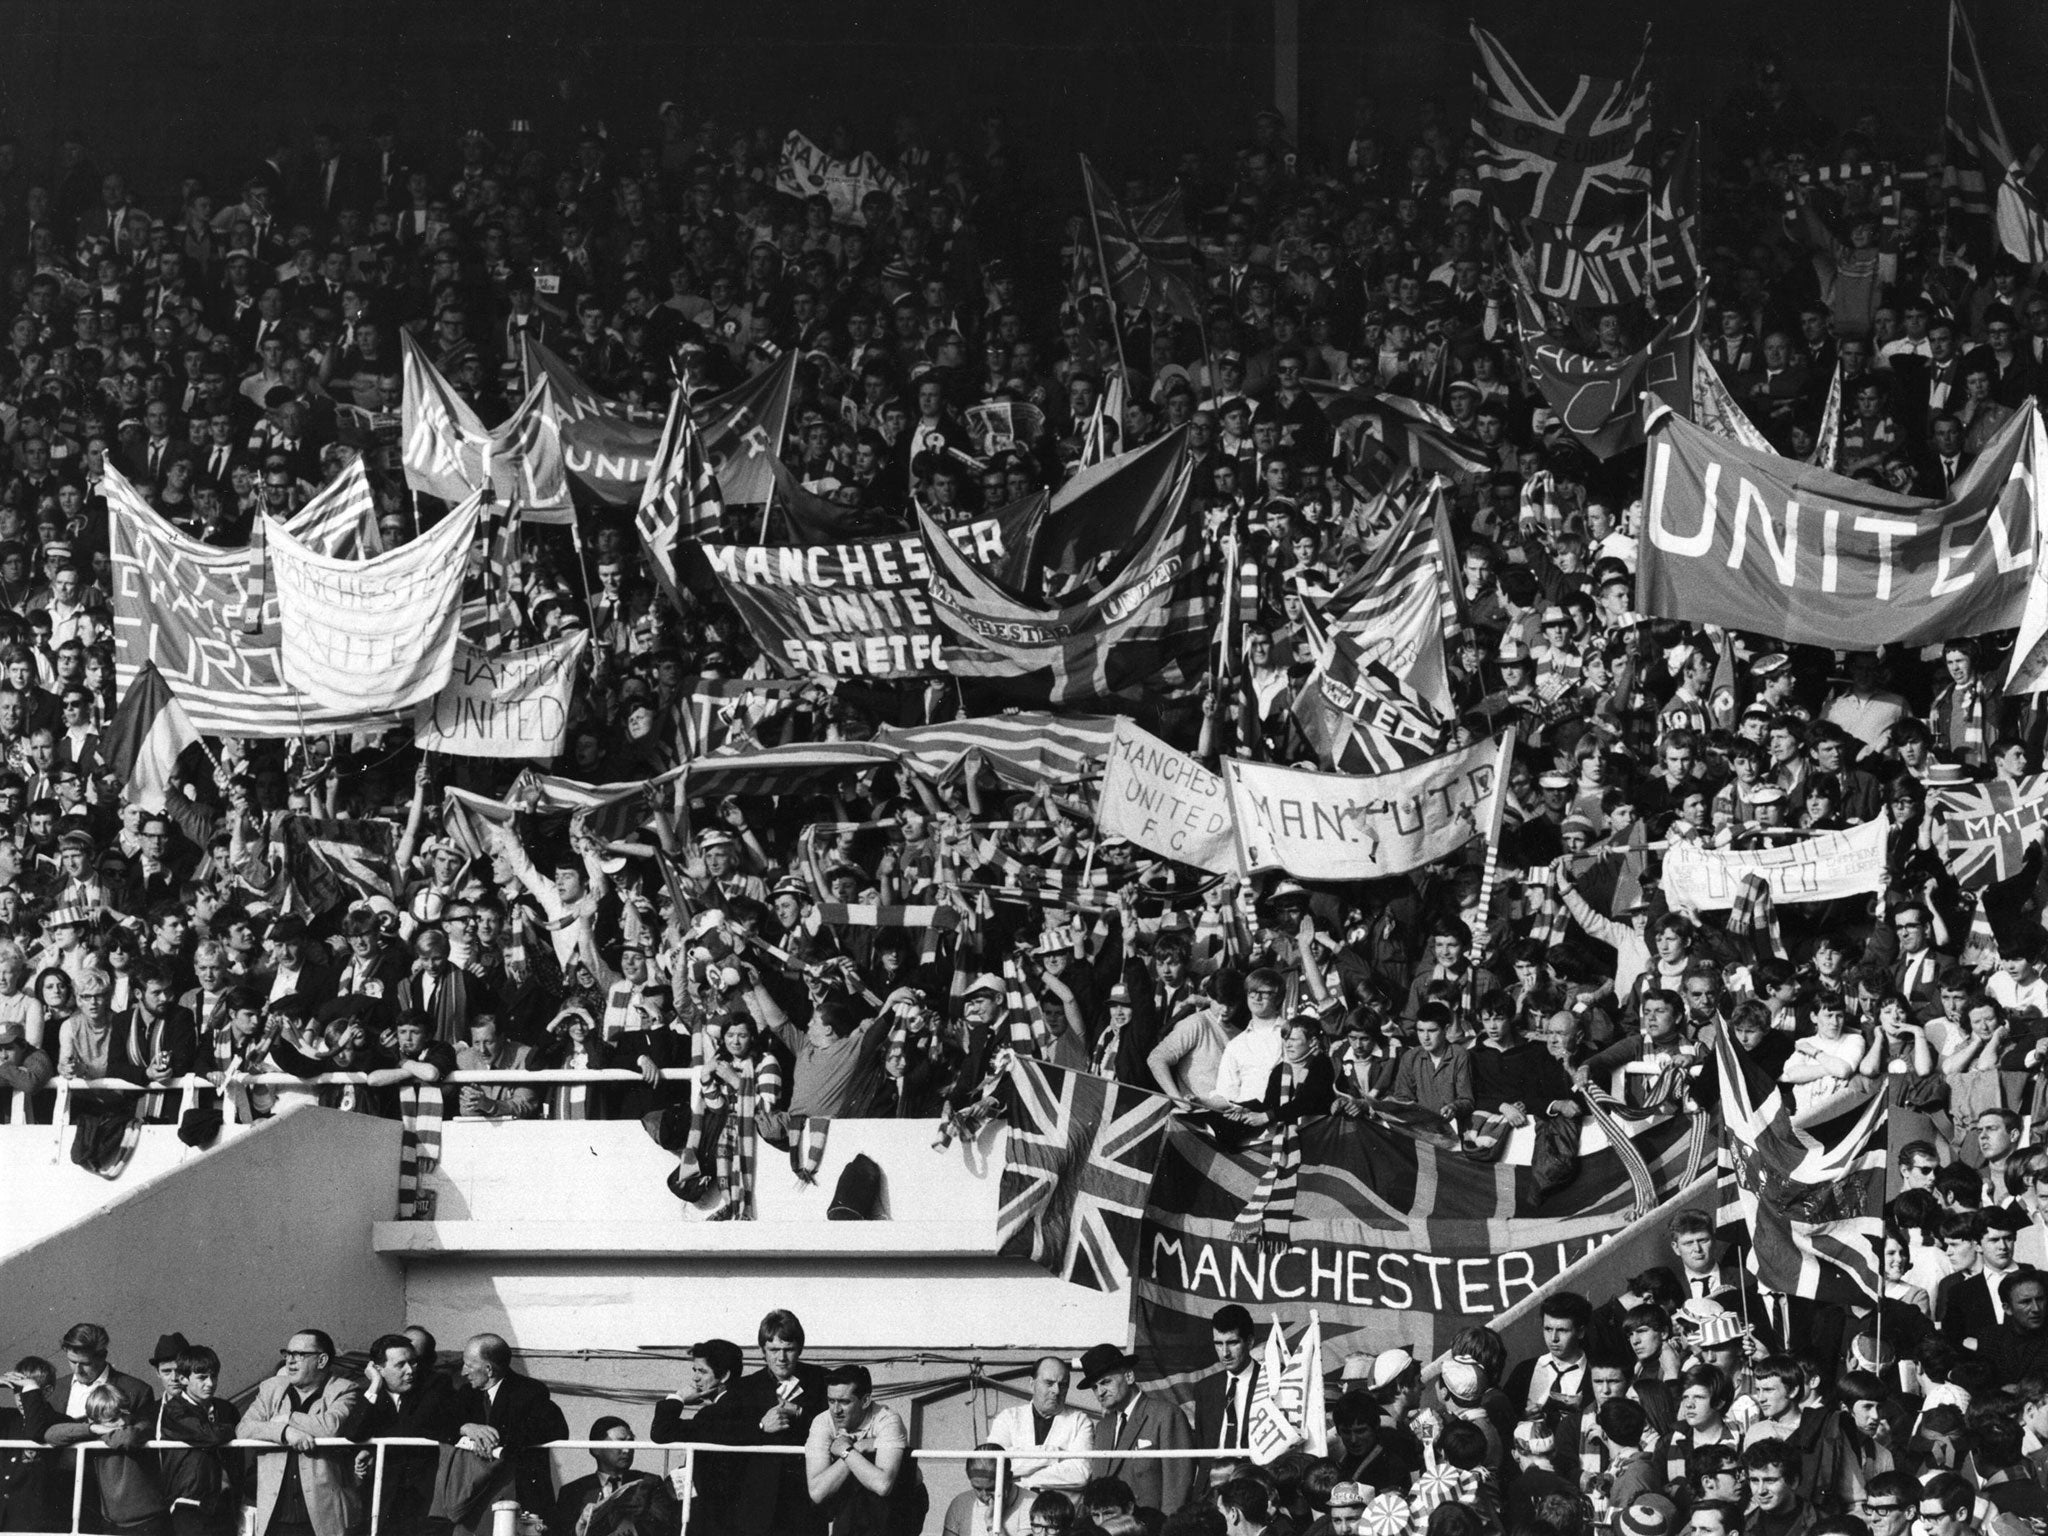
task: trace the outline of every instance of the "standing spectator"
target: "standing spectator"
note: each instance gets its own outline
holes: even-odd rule
[[[989,1439],[1015,1453],[1009,1463],[1010,1474],[1021,1488],[1034,1492],[1056,1489],[1077,1490],[1090,1479],[1089,1461],[1060,1453],[1092,1449],[1093,1433],[1087,1415],[1065,1406],[1070,1377],[1068,1362],[1048,1355],[1038,1360],[1033,1373],[1030,1401],[1004,1409],[991,1423]]]
[[[836,1368],[826,1376],[826,1412],[814,1418],[807,1435],[805,1455],[806,1476],[811,1501],[827,1514],[831,1536],[919,1536],[930,1503],[917,1467],[910,1457],[907,1429],[895,1411],[874,1402],[872,1378],[866,1366],[850,1363]]]
[[[658,1442],[750,1443],[754,1425],[744,1417],[736,1389],[745,1364],[740,1346],[722,1338],[699,1342],[692,1350],[692,1386],[688,1392],[672,1394],[657,1403],[650,1438]],[[695,1500],[691,1515],[690,1536],[722,1536],[730,1527],[735,1490],[744,1458],[701,1452],[694,1459]]]
[[[806,1341],[802,1323],[791,1311],[777,1309],[764,1316],[757,1335],[765,1367],[742,1380],[734,1392],[734,1415],[748,1432],[747,1444],[805,1446],[812,1422],[825,1411],[825,1371],[800,1360]],[[725,1529],[735,1536],[820,1536],[826,1527],[823,1515],[810,1500],[805,1466],[793,1457],[742,1458]]]
[[[173,1536],[233,1536],[241,1520],[241,1453],[222,1448],[235,1437],[239,1417],[232,1404],[216,1395],[221,1368],[217,1353],[209,1347],[187,1345],[176,1357],[178,1377],[176,1393],[166,1395],[160,1414],[161,1438],[185,1442],[194,1449],[161,1452],[164,1488],[170,1507]]]
[[[345,1447],[320,1447],[319,1440],[353,1438],[359,1431],[364,1414],[361,1385],[331,1373],[335,1352],[331,1337],[319,1330],[302,1330],[287,1339],[279,1372],[263,1381],[237,1427],[237,1438],[277,1444],[279,1452],[254,1452],[257,1471],[253,1536],[346,1536],[364,1514],[353,1472],[354,1453]]]
[[[1081,1386],[1095,1397],[1099,1416],[1093,1428],[1091,1448],[1097,1450],[1189,1449],[1194,1443],[1190,1422],[1175,1404],[1136,1388],[1136,1360],[1112,1344],[1098,1344],[1084,1353],[1077,1366]],[[1121,1479],[1131,1489],[1140,1506],[1170,1515],[1184,1505],[1192,1490],[1196,1463],[1190,1459],[1130,1459],[1093,1462],[1092,1477]]]
[[[460,1368],[462,1383],[453,1404],[460,1437],[477,1445],[486,1454],[501,1452],[514,1462],[517,1493],[522,1508],[538,1513],[553,1508],[555,1491],[548,1452],[537,1448],[552,1440],[568,1438],[567,1423],[547,1387],[532,1378],[512,1373],[512,1349],[500,1335],[484,1333],[473,1336],[465,1346]]]

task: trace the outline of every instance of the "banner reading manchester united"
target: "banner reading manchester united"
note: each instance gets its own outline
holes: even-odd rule
[[[704,543],[700,553],[763,650],[790,673],[840,677],[905,678],[947,671],[942,651],[958,647],[937,618],[927,595],[933,575],[923,538],[912,535],[827,544],[782,547]],[[1017,532],[996,515],[946,529],[946,538],[969,561],[984,567],[1003,562]]]
[[[1582,1130],[1574,1163],[1514,1143],[1499,1163],[1477,1159],[1372,1119],[1312,1118],[1300,1127],[1300,1171],[1286,1246],[1278,1251],[1233,1238],[1233,1226],[1260,1185],[1266,1150],[1228,1151],[1178,1122],[1169,1130],[1152,1182],[1133,1269],[1137,1348],[1179,1396],[1214,1366],[1210,1318],[1228,1302],[1296,1328],[1317,1312],[1333,1359],[1401,1346],[1425,1360],[1449,1348],[1454,1337],[1553,1287],[1559,1276],[1628,1226],[1633,1214],[1678,1192],[1711,1163],[1711,1146],[1689,1115],[1675,1115],[1626,1128],[1634,1158],[1623,1158],[1603,1131]]]
[[[1120,836],[1152,852],[1217,873],[1237,872],[1230,804],[1223,781],[1194,758],[1175,749],[1126,718],[1118,717],[1106,762],[1097,814],[1098,827],[1105,836]]]
[[[1314,772],[1228,758],[1223,763],[1246,872],[1280,869],[1304,879],[1350,881],[1402,873],[1453,853],[1487,825],[1501,778],[1500,743],[1490,740],[1392,773],[1364,776]]]
[[[1919,645],[2016,626],[2022,621],[2040,521],[2031,487],[2048,454],[2048,438],[2031,401],[2004,425],[1959,478],[1947,503],[1905,496],[1729,441],[1666,412],[1650,423],[1637,607],[1648,614],[1768,634],[1798,644],[1866,652],[1882,645]]]
[[[1716,910],[1732,907],[1744,876],[1754,874],[1767,881],[1776,904],[1826,901],[1875,892],[1884,873],[1888,822],[1881,818],[1845,830],[1822,833],[1777,846],[1743,850],[1711,850],[1684,843],[1674,845],[1665,856],[1661,884],[1664,895],[1674,907]]]

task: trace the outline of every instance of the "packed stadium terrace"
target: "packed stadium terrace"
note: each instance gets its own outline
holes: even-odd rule
[[[1599,136],[1557,114],[1477,28],[1474,117],[1400,122],[1363,100],[1349,132],[1315,143],[1274,111],[1171,165],[1040,166],[998,112],[947,137],[906,113],[872,145],[646,104],[639,125],[544,139],[524,120],[418,144],[393,117],[311,126],[228,182],[145,188],[75,134],[46,162],[0,134],[6,330],[0,535],[0,1096],[11,1124],[67,1124],[69,1158],[116,1182],[145,1134],[198,1148],[306,1105],[403,1123],[400,1217],[431,1220],[421,1183],[447,1121],[638,1120],[692,1218],[749,1221],[762,1147],[797,1158],[834,1122],[921,1119],[947,1144],[1007,1121],[1022,1224],[1062,1224],[1013,1250],[1079,1284],[1129,1285],[1138,1218],[1154,1233],[1135,1338],[1043,1360],[979,1446],[917,1447],[863,1365],[808,1365],[800,1320],[770,1311],[753,1346],[709,1338],[649,1422],[569,1423],[501,1336],[281,1337],[276,1373],[249,1387],[167,1316],[155,1350],[82,1322],[0,1378],[0,1528],[263,1536],[484,1528],[513,1507],[551,1532],[1274,1532],[2023,1536],[2048,1518],[2048,1157],[2032,1118],[2048,1037],[2041,896],[2041,616],[2030,597],[2048,328],[2039,205],[1975,114],[1952,115],[1944,165],[1807,105],[1794,62],[1767,54],[1695,135],[1653,123],[1640,80],[1580,82],[1604,104]],[[1224,1273],[1321,1302],[1331,1321],[1202,1301]],[[1950,72],[1996,122],[1961,13]],[[1412,1345],[1377,1348],[1344,1307],[1394,1312]],[[967,1458],[968,1491],[934,1501],[921,1468]],[[847,1178],[834,1215],[876,1217],[873,1180]]]

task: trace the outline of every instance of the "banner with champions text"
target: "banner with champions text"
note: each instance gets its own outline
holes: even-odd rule
[[[1455,852],[1487,825],[1503,774],[1500,742],[1491,740],[1390,773],[1368,776],[1315,772],[1227,758],[1222,761],[1246,873],[1278,869],[1307,880],[1356,881],[1405,872]]]
[[[1755,874],[1767,881],[1775,904],[1827,901],[1877,891],[1885,868],[1889,822],[1882,817],[1842,831],[1821,833],[1776,846],[1737,851],[1705,849],[1689,843],[1676,844],[1664,854],[1662,890],[1673,907],[1715,910],[1732,907],[1744,876]]]
[[[1793,643],[1866,652],[1883,645],[1918,645],[2020,625],[2025,609],[2040,521],[2031,487],[2048,457],[2048,435],[2032,402],[2022,406],[1963,472],[1946,503],[1898,494],[1718,437],[1670,412],[1659,412],[1650,425],[1636,607],[1647,614],[1769,634]]]
[[[1232,1239],[1233,1225],[1257,1191],[1267,1154],[1258,1148],[1227,1152],[1186,1124],[1171,1126],[1153,1177],[1132,1271],[1137,1350],[1183,1399],[1215,1365],[1209,1319],[1231,1302],[1296,1329],[1319,1313],[1330,1367],[1349,1355],[1403,1346],[1425,1361],[1443,1352],[1464,1328],[1488,1322],[1538,1292],[1628,1226],[1641,1201],[1662,1202],[1711,1164],[1711,1147],[1688,1116],[1675,1114],[1636,1128],[1627,1158],[1602,1136],[1585,1131],[1575,1174],[1553,1189],[1535,1164],[1481,1160],[1372,1120],[1331,1116],[1303,1122],[1294,1221],[1284,1250]]]
[[[460,641],[447,686],[415,710],[415,745],[421,749],[462,756],[541,758],[559,755],[564,747],[576,667],[590,639],[587,631],[576,631],[563,639],[497,655]]]
[[[1217,873],[1232,874],[1238,870],[1228,792],[1222,779],[1191,756],[1177,750],[1123,716],[1118,718],[1106,760],[1097,811],[1097,826],[1105,837],[1121,837],[1150,852]]]
[[[481,499],[473,497],[415,541],[368,561],[344,561],[322,556],[299,541],[274,520],[265,520],[265,540],[278,591],[281,665],[286,681],[330,707],[367,711],[408,709],[440,692],[450,677],[460,633],[462,587],[475,540]]]

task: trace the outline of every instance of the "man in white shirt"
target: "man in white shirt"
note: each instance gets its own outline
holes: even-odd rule
[[[1049,1489],[1078,1490],[1090,1479],[1089,1462],[1059,1454],[1093,1449],[1092,1425],[1088,1415],[1065,1406],[1070,1376],[1068,1362],[1049,1355],[1039,1360],[1033,1373],[1031,1401],[1002,1410],[990,1425],[989,1441],[1011,1452],[1042,1452],[1014,1457],[1009,1462],[1010,1474],[1019,1487],[1036,1492]]]
[[[1284,1032],[1280,1012],[1285,983],[1279,973],[1267,967],[1253,971],[1246,981],[1245,992],[1250,1018],[1245,1028],[1225,1046],[1218,1064],[1212,1101],[1219,1109],[1263,1100],[1272,1068],[1280,1062]]]

